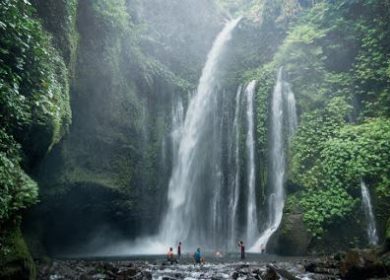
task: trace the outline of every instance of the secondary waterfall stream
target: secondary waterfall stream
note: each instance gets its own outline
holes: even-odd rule
[[[362,179],[361,181],[361,189],[362,201],[363,207],[367,222],[367,232],[369,244],[373,245],[377,245],[378,243],[378,237],[377,233],[375,217],[373,211],[370,194],[368,189],[364,181]]]
[[[270,184],[271,190],[268,196],[268,218],[267,225],[265,229],[250,251],[255,252],[262,252],[266,250],[267,243],[273,234],[278,228],[282,220],[283,212],[285,201],[285,192],[284,187],[286,163],[285,154],[285,144],[283,132],[285,116],[284,107],[287,107],[287,119],[289,135],[290,136],[295,132],[297,125],[295,98],[290,86],[283,78],[283,68],[281,67],[278,72],[276,85],[275,85],[272,96],[271,111],[271,128],[270,147],[271,151],[270,160]],[[283,106],[283,102],[287,102],[287,106]]]
[[[222,243],[221,236],[227,237],[222,223],[217,223],[215,217],[226,217],[226,209],[222,207],[221,188],[222,184],[221,167],[221,150],[220,146],[221,130],[220,119],[215,114],[218,110],[218,97],[219,67],[225,51],[226,43],[230,40],[232,32],[240,20],[239,18],[227,23],[214,42],[203,70],[196,93],[191,99],[187,111],[178,150],[177,160],[173,164],[172,176],[169,183],[168,198],[169,206],[161,227],[160,237],[166,244],[174,244],[181,240],[195,246],[199,244],[213,248],[219,246],[218,240]]]

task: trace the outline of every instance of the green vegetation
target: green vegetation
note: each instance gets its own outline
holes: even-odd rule
[[[1,62],[0,77],[1,90],[0,101],[1,105],[0,119],[7,133],[14,136],[33,157],[40,157],[64,135],[70,123],[71,115],[69,104],[69,91],[67,71],[61,58],[51,46],[49,37],[43,30],[38,21],[32,18],[33,9],[28,2],[18,1],[6,1],[1,4],[1,29],[2,29],[0,58]],[[34,140],[41,138],[40,144]],[[28,134],[30,139],[26,139]]]
[[[78,34],[76,29],[76,25],[78,1],[76,0],[46,0],[48,1],[31,0],[32,5],[36,7],[39,17],[42,21],[44,28],[52,34],[53,38],[53,44],[59,51],[69,69],[70,73],[74,72],[77,51],[78,39]]]
[[[225,10],[230,14],[236,16],[241,16],[242,14],[249,15],[254,19],[258,19],[261,9],[264,6],[263,1],[243,0],[217,0],[217,2],[221,8]]]
[[[3,186],[1,199],[2,203],[2,213],[0,221],[3,222],[14,217],[19,210],[30,205],[36,200],[37,192],[36,185],[22,169],[43,156],[66,132],[71,120],[71,115],[69,103],[69,90],[67,70],[62,59],[51,45],[49,35],[44,32],[39,22],[33,18],[33,9],[27,1],[1,1],[0,27],[2,35],[0,41],[0,121],[2,125],[0,137],[1,151],[1,185]],[[25,153],[28,157],[28,161],[22,162]]]
[[[34,265],[28,251],[19,228],[21,214],[23,210],[37,202],[38,192],[38,185],[30,176],[31,170],[45,155],[66,133],[71,122],[71,113],[69,101],[69,75],[64,60],[53,46],[51,36],[43,30],[41,23],[35,18],[35,9],[28,1],[10,0],[0,1],[0,143],[0,229],[0,256],[2,269],[0,275],[6,279],[14,279],[24,277],[35,278]]]
[[[33,260],[30,255],[28,248],[24,240],[18,224],[19,222],[15,223],[8,223],[5,231],[3,231],[0,237],[1,252],[0,253],[0,279],[27,279],[32,280],[36,279],[36,269]]]
[[[306,10],[296,23],[292,25],[272,64],[276,66],[283,66],[296,93],[300,111],[302,112],[300,126],[291,146],[289,176],[290,183],[299,186],[297,195],[300,205],[304,211],[304,221],[314,236],[323,236],[334,224],[351,223],[351,218],[359,209],[360,194],[359,190],[361,178],[367,181],[380,202],[378,212],[386,212],[389,189],[389,145],[388,141],[390,125],[388,118],[390,80],[388,75],[390,34],[388,29],[389,5],[381,1],[360,1],[334,1],[333,3],[321,2]],[[388,219],[387,214],[382,219]]]
[[[25,173],[21,167],[21,156],[20,145],[16,143],[12,137],[8,135],[2,130],[0,130],[0,180],[2,188],[0,190],[0,225],[13,218],[22,210],[36,202],[37,198],[37,184]]]

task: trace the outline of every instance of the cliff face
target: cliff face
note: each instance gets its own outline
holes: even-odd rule
[[[0,229],[0,278],[11,279],[19,278],[21,279],[34,278],[35,272],[33,264],[20,230],[21,215],[24,209],[37,202],[38,186],[32,175],[32,170],[61,139],[68,131],[71,121],[71,117],[69,85],[69,69],[63,56],[37,18],[34,9],[28,1],[18,1],[1,1],[0,6],[1,23],[0,56],[0,167]]]
[[[133,237],[145,233],[152,233],[157,230],[165,202],[167,183],[170,168],[169,143],[164,144],[164,139],[169,139],[172,109],[178,98],[186,102],[189,93],[195,86],[204,60],[214,37],[223,23],[223,18],[209,1],[173,1],[168,4],[158,1],[108,1],[100,0],[75,3],[36,3],[38,11],[49,31],[53,32],[53,42],[58,45],[73,72],[70,77],[73,120],[69,133],[45,158],[34,173],[40,187],[40,203],[26,218],[25,229],[38,255],[44,249],[35,242],[38,238],[50,254],[59,254],[85,244],[107,228],[121,236]],[[163,144],[168,146],[168,158],[163,161],[162,154]],[[77,15],[72,21],[68,21],[70,15]],[[208,24],[203,23],[205,18],[209,19]]]

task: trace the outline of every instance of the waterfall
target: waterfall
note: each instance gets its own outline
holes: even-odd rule
[[[176,162],[178,157],[178,152],[180,141],[182,137],[183,130],[184,116],[184,109],[183,104],[181,98],[179,98],[177,102],[176,106],[173,107],[171,112],[172,124],[171,135],[172,159],[173,162]]]
[[[375,217],[373,211],[370,194],[368,189],[364,181],[362,180],[361,179],[361,184],[362,204],[365,214],[367,222],[367,231],[369,244],[373,245],[377,245],[378,243],[378,238],[376,226]]]
[[[241,96],[242,88],[243,87],[239,86],[235,99],[235,111],[233,125],[233,131],[235,139],[234,140],[234,167],[235,171],[233,184],[233,189],[230,196],[230,203],[229,205],[231,210],[230,235],[231,239],[230,241],[232,248],[236,245],[236,230],[238,226],[237,223],[237,215],[239,198],[240,182],[240,120],[240,112]]]
[[[293,92],[289,83],[288,82],[284,82],[285,88],[285,100],[287,100],[287,104],[288,124],[288,135],[290,139],[294,134],[298,126],[298,121],[296,107],[296,103],[295,96]]]
[[[223,207],[219,207],[221,194],[221,140],[221,119],[214,113],[218,111],[218,102],[219,67],[225,51],[226,43],[230,40],[232,32],[241,19],[236,19],[227,23],[214,42],[203,70],[196,93],[191,98],[186,115],[179,146],[177,158],[174,162],[168,192],[168,207],[166,215],[161,227],[160,238],[168,244],[174,244],[180,240],[193,245],[201,244],[212,248],[218,245],[212,243],[218,239],[225,244],[221,237],[226,237],[226,233],[216,220],[226,216],[226,211]]]
[[[276,84],[272,94],[271,115],[271,136],[270,143],[271,147],[270,160],[270,182],[271,192],[268,197],[268,219],[266,228],[263,232],[250,251],[257,252],[261,252],[265,251],[268,242],[272,235],[278,228],[282,219],[285,200],[284,182],[285,176],[285,158],[283,130],[283,118],[284,120],[283,103],[287,98],[288,110],[288,116],[289,126],[294,132],[296,128],[296,119],[295,98],[289,85],[283,80],[283,70],[281,67],[278,72]]]
[[[165,166],[167,166],[167,149],[166,136],[164,136],[162,137],[161,146],[161,165],[164,171]]]
[[[256,188],[255,165],[255,150],[254,127],[254,111],[253,104],[254,96],[256,85],[256,81],[251,81],[246,88],[245,92],[247,99],[247,125],[248,123],[247,133],[246,144],[248,156],[248,172],[247,179],[248,177],[247,208],[247,243],[253,243],[258,233],[257,226],[257,216],[256,197],[255,186]]]

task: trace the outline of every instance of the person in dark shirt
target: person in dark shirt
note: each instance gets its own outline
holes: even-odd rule
[[[245,259],[245,248],[243,240],[242,242],[241,240],[238,244],[239,248],[240,246],[241,260]]]
[[[181,248],[182,244],[180,241],[177,248],[177,254],[179,260],[181,257]]]

